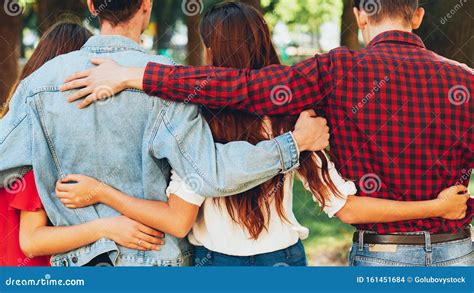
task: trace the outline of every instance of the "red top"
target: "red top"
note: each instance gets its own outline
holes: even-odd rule
[[[413,201],[433,199],[443,189],[457,183],[467,184],[466,174],[474,165],[474,103],[471,98],[474,82],[473,70],[467,66],[442,57],[426,49],[421,39],[414,34],[400,31],[388,31],[375,37],[366,48],[358,51],[340,48],[304,61],[294,66],[273,65],[259,70],[241,70],[228,68],[168,66],[152,63],[147,65],[143,83],[145,92],[165,99],[195,103],[217,108],[227,107],[263,115],[298,114],[304,109],[315,108],[323,111],[331,126],[331,151],[338,167],[343,176],[358,182],[360,195],[396,200]],[[381,233],[424,231],[451,233],[470,224],[473,213],[474,200],[470,199],[468,215],[465,220],[453,221],[436,218],[384,224],[358,225],[359,229],[371,230]]]
[[[20,249],[19,238],[20,211],[27,211],[34,212],[43,209],[36,187],[33,172],[29,172],[21,179],[10,185],[9,187],[0,189],[0,266],[50,266],[49,257],[40,257],[30,258],[24,255]]]

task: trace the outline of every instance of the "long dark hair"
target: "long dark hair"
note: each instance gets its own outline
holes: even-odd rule
[[[65,20],[57,23],[49,28],[43,35],[32,55],[24,66],[17,83],[13,87],[11,93],[4,108],[0,113],[0,117],[4,117],[9,109],[8,105],[11,99],[13,94],[16,90],[20,81],[26,78],[46,63],[58,56],[78,50],[83,46],[92,35],[92,33],[77,22]]]
[[[227,2],[214,6],[204,14],[200,28],[200,32],[203,43],[210,50],[213,66],[257,69],[274,64],[281,64],[271,38],[271,33],[261,13],[251,6],[237,2]],[[217,142],[224,143],[237,140],[243,140],[256,144],[271,137],[275,137],[285,132],[293,130],[298,117],[292,116],[269,117],[264,119],[250,114],[237,111],[225,110],[213,110],[205,108],[203,113]],[[224,199],[228,211],[233,221],[245,227],[249,232],[252,239],[257,239],[263,230],[267,228],[272,200],[275,201],[277,213],[281,219],[288,221],[283,208],[284,192],[284,175],[278,175],[272,179],[246,192],[233,196]],[[328,160],[323,152],[303,152],[300,159],[301,163],[298,173],[308,182],[309,188],[324,207],[331,193],[338,194],[337,189],[330,178],[328,170]],[[267,129],[265,119],[269,119],[271,123],[271,129]],[[216,204],[223,203],[218,198]]]

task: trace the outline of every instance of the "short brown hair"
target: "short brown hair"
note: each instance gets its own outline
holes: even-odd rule
[[[137,13],[141,6],[144,0],[93,0],[93,4],[96,11],[99,17],[100,21],[106,21],[110,22],[115,26],[121,23],[125,22],[129,20]]]
[[[413,17],[416,10],[419,6],[419,0],[353,0],[354,6],[360,10],[366,11],[369,15],[371,20],[377,23],[387,18],[396,19],[398,18],[403,20],[406,23],[411,23]]]

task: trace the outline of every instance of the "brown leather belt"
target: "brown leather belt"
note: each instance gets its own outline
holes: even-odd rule
[[[413,235],[411,234],[388,234],[386,235],[374,234],[370,233],[364,233],[363,240],[364,244],[386,244],[409,245],[425,245],[425,236],[422,234]],[[431,243],[434,244],[442,243],[466,239],[471,238],[471,233],[470,229],[464,229],[466,230],[461,230],[453,234],[431,234]],[[359,231],[354,233],[353,242],[358,243],[359,241]]]

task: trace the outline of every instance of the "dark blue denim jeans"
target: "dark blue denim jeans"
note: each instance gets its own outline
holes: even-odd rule
[[[205,247],[199,246],[195,248],[194,262],[194,266],[306,266],[307,262],[304,247],[300,240],[298,243],[285,249],[279,250],[274,252],[250,256],[232,256],[223,254],[206,249]]]
[[[398,245],[384,251],[378,250],[376,246],[362,243],[354,243],[349,256],[349,264],[352,266],[474,266],[474,247],[471,238],[437,244],[431,244],[429,233],[420,232],[420,234],[425,234],[425,245]]]

